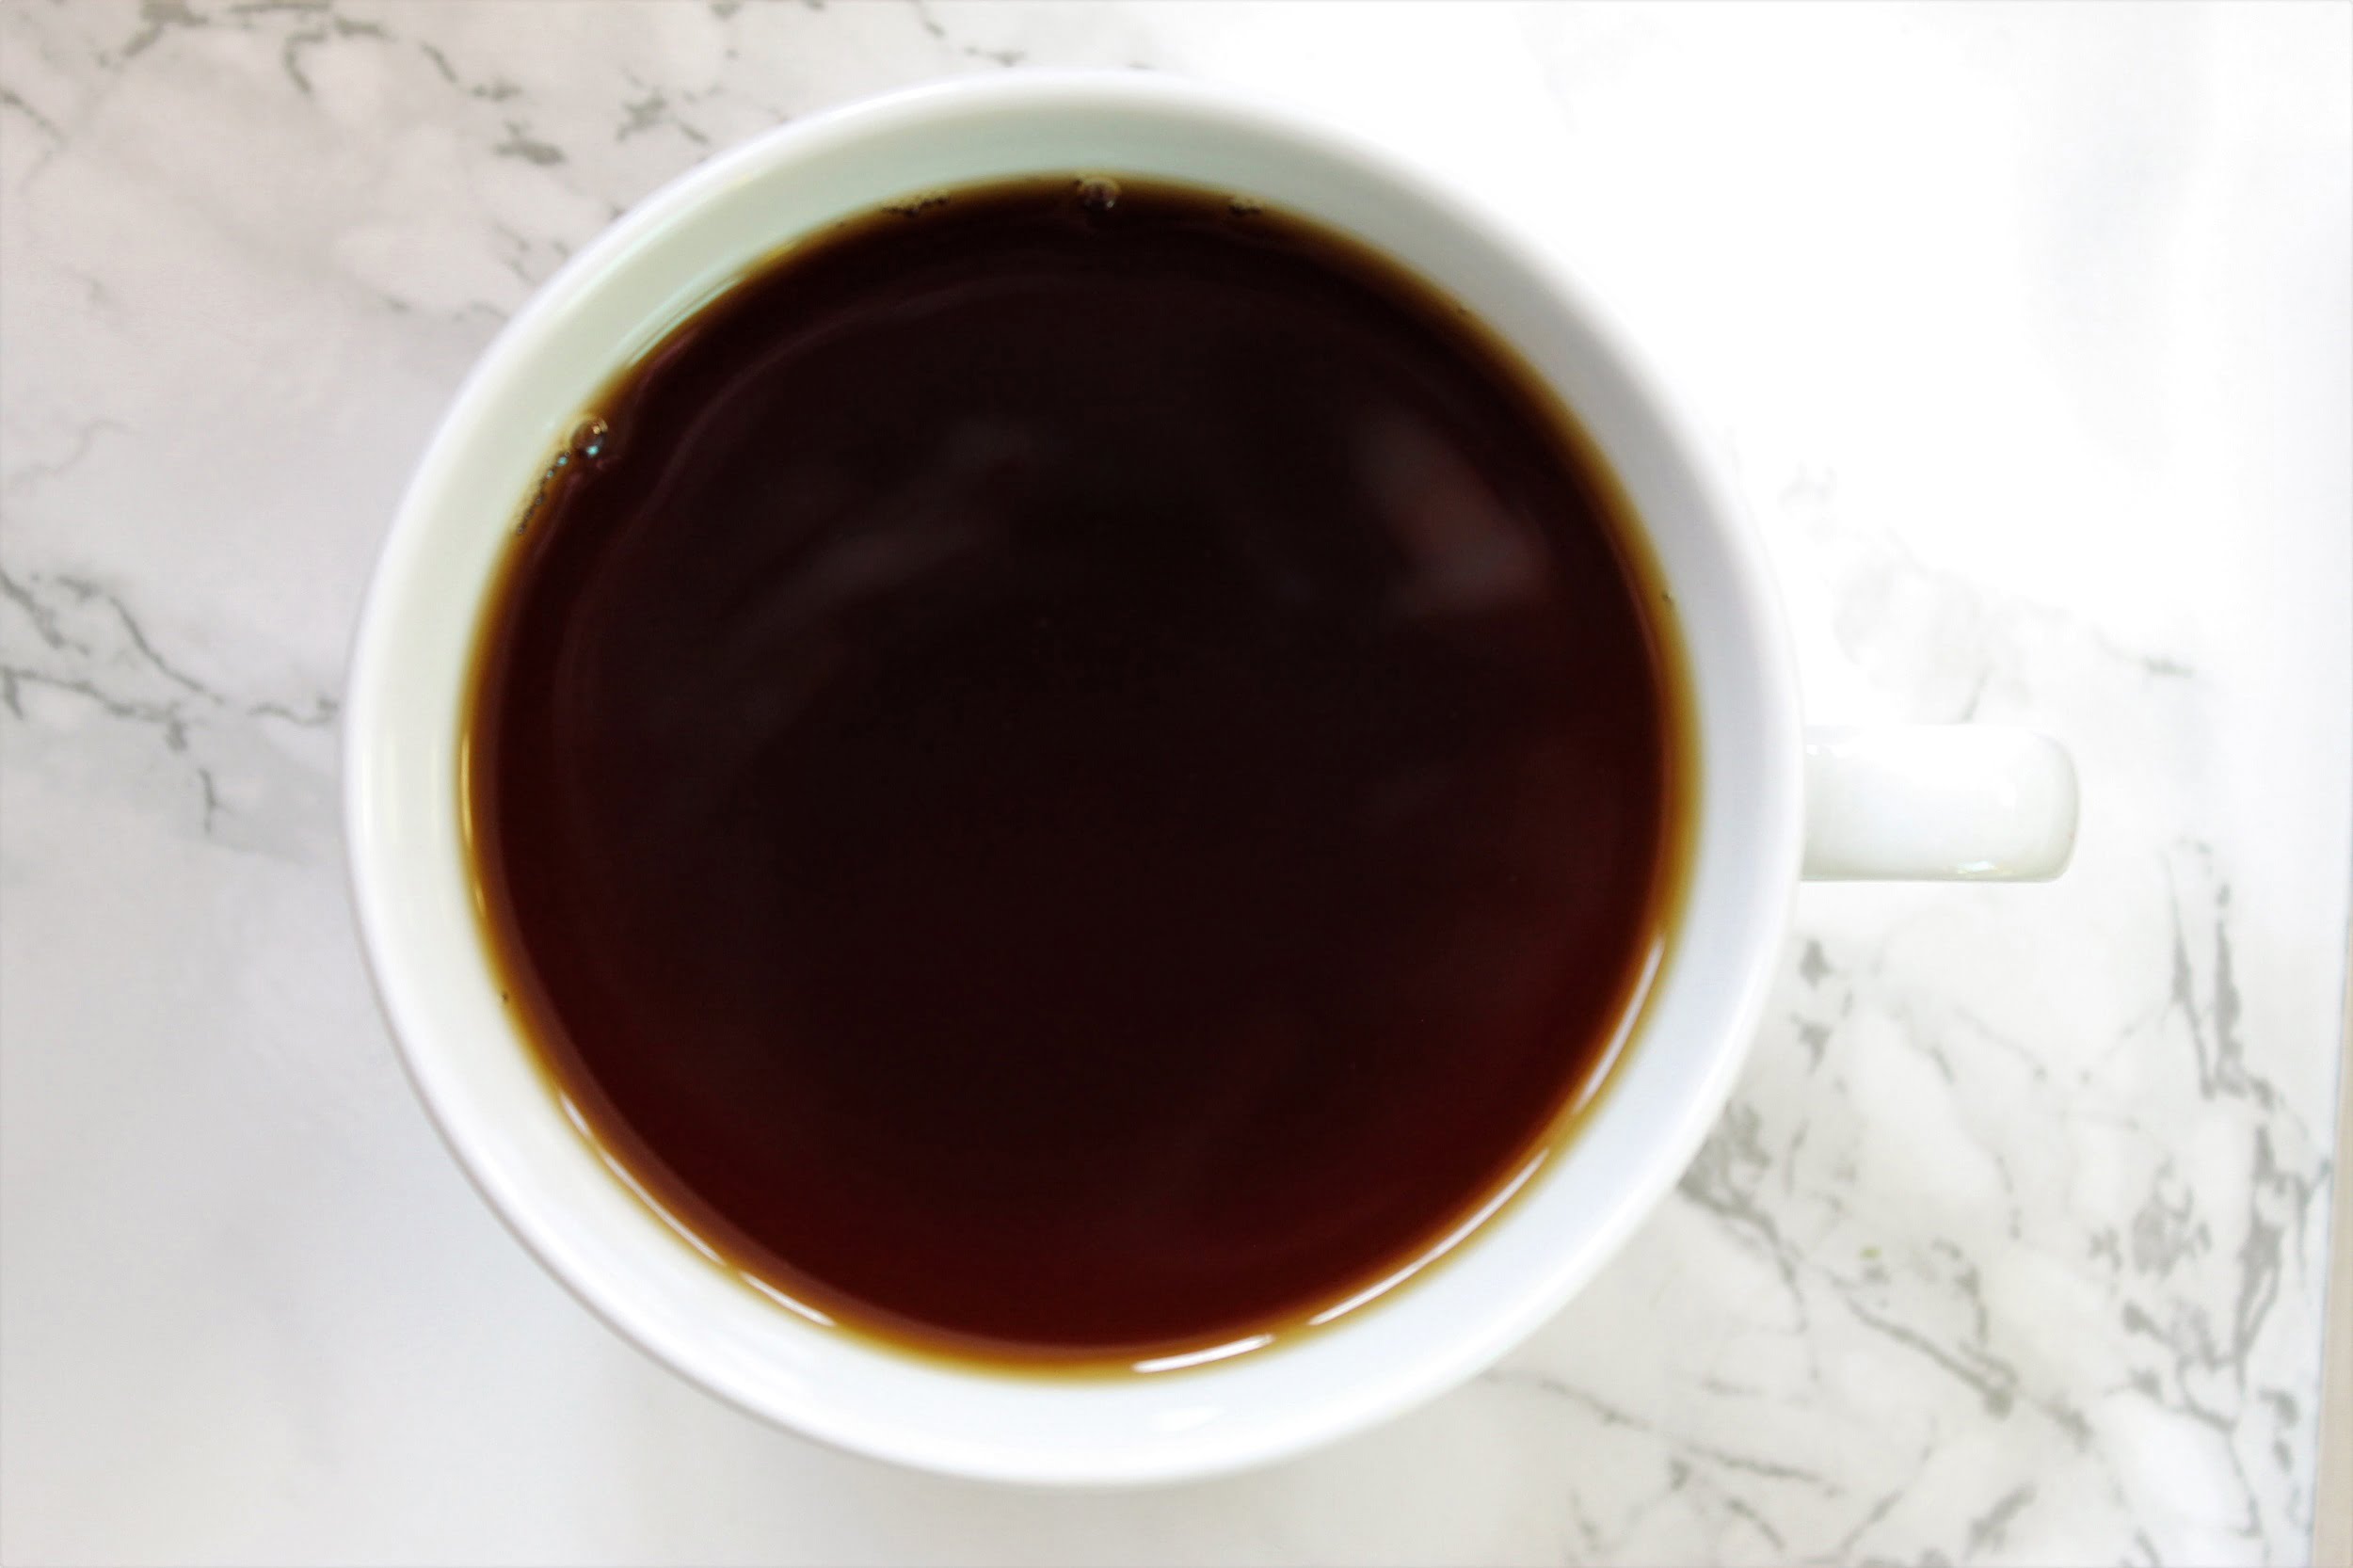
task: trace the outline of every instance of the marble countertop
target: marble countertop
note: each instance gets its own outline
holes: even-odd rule
[[[2353,11],[2342,7],[1833,8],[874,4],[14,2],[0,8],[0,1554],[11,1562],[2298,1562],[2310,1549],[2353,792]],[[337,688],[355,606],[406,473],[468,364],[535,284],[630,202],[716,147],[825,104],[905,82],[1029,65],[1141,67],[1230,80],[1296,100],[1385,140],[1497,204],[1584,271],[1685,383],[1735,462],[1790,598],[1815,718],[2022,721],[2066,737],[2082,763],[2087,814],[2075,870],[2049,888],[1809,888],[1766,1027],[1732,1107],[1677,1192],[1572,1307],[1486,1378],[1373,1433],[1263,1474],[1139,1494],[1053,1496],[942,1480],[838,1454],[755,1423],[671,1378],[593,1322],[510,1241],[436,1142],[376,1014],[344,902],[336,785]]]

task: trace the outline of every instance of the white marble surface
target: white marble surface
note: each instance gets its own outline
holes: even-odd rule
[[[2341,6],[1542,8],[442,3],[16,0],[0,8],[0,1554],[11,1562],[1470,1562],[1737,1561],[2295,1562],[2308,1551],[2353,787],[2353,11]],[[361,972],[339,874],[334,700],[352,612],[406,471],[469,362],[534,283],[632,200],[730,138],[872,88],[1021,64],[1145,66],[1239,81],[1321,107],[1498,200],[1590,275],[1686,382],[1730,450],[1785,580],[1816,717],[2021,720],[2069,739],[2088,791],[2077,869],[2052,888],[1810,888],[1764,1036],[1723,1126],[1672,1199],[1582,1299],[1490,1377],[1373,1434],[1266,1474],[1141,1495],[1048,1496],[947,1482],[831,1453],[722,1409],[610,1337],[512,1245],[443,1154],[400,1075]]]

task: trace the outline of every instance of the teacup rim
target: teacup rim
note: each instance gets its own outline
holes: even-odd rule
[[[1232,88],[1141,72],[1017,72],[910,88],[776,127],[694,167],[632,208],[549,280],[491,343],[459,389],[400,506],[353,638],[344,743],[348,875],[373,984],[398,1040],[400,1060],[446,1144],[504,1224],[572,1294],[623,1336],[693,1381],[762,1416],[854,1449],[969,1476],[1061,1484],[1178,1479],[1242,1468],[1369,1425],[1467,1377],[1514,1346],[1597,1269],[1687,1165],[1729,1091],[1759,1014],[1796,880],[1798,709],[1793,671],[1761,547],[1660,380],[1624,330],[1560,259],[1536,252],[1492,215],[1471,208],[1388,149]],[[1722,1040],[1663,1138],[1653,1139],[1641,1177],[1582,1238],[1575,1281],[1526,1284],[1513,1308],[1424,1354],[1414,1367],[1341,1407],[1257,1429],[1256,1441],[1145,1444],[1117,1457],[942,1445],[753,1398],[682,1338],[619,1308],[588,1259],[551,1236],[509,1171],[487,1158],[450,1079],[438,1074],[401,959],[371,825],[375,695],[399,675],[383,662],[398,603],[395,555],[424,533],[414,516],[435,504],[436,460],[460,423],[495,391],[494,374],[633,245],[756,174],[896,122],[996,109],[1127,110],[1140,105],[1220,118],[1245,130],[1345,159],[1543,282],[1547,299],[1594,340],[1684,462],[1689,482],[1703,495],[1724,558],[1755,614],[1757,702],[1787,742],[1758,756],[1756,821],[1768,829],[1746,854],[1763,903],[1744,912],[1746,956],[1734,966],[1738,988],[1714,1008]]]

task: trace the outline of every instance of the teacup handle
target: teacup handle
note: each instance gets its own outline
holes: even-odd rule
[[[1802,876],[1817,880],[2048,880],[2060,874],[2072,855],[2079,809],[2075,765],[2066,749],[2046,735],[2015,727],[1964,725],[1809,728],[1805,740],[1805,830]]]

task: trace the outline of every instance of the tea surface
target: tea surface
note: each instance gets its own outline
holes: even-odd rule
[[[597,407],[604,433],[555,472],[529,515],[482,633],[464,784],[491,941],[529,1034],[590,1128],[656,1201],[732,1262],[846,1324],[967,1355],[1078,1361],[1157,1356],[1299,1323],[1411,1262],[1498,1189],[1599,1077],[1661,943],[1678,855],[1676,692],[1616,494],[1526,375],[1441,296],[1356,244],[1282,215],[1174,186],[1064,181],[990,185],[842,226],[749,275],[615,381]]]

